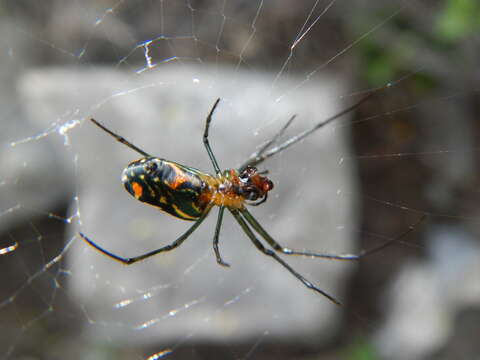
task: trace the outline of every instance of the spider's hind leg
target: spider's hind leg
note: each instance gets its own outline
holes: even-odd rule
[[[130,265],[137,262],[144,260],[160,253],[169,251],[174,249],[181,245],[197,228],[203,221],[207,216],[211,208],[208,208],[202,215],[201,217],[197,219],[189,229],[172,243],[155,250],[146,253],[135,257],[128,258],[122,257],[111,252],[103,248],[97,244],[81,232],[78,233],[84,241],[98,251],[104,255],[125,265]]]
[[[238,210],[230,209],[232,214],[242,228],[246,234],[257,248],[259,250],[266,255],[271,257],[285,268],[308,288],[322,295],[328,299],[332,302],[337,305],[343,305],[331,295],[322,290],[313,284],[299,273],[296,271],[287,263],[282,259],[273,251],[265,248],[263,244],[258,240],[253,232],[245,221],[242,216],[243,212],[239,213]]]
[[[125,145],[135,151],[139,153],[145,157],[151,157],[151,155],[147,153],[138,147],[134,145],[123,137],[115,133],[104,126],[94,119],[92,118],[89,120],[96,125],[98,127],[113,137],[119,142]]]
[[[239,211],[256,232],[258,232],[268,243],[276,251],[288,255],[294,255],[314,257],[329,259],[333,260],[356,261],[364,257],[377,252],[398,242],[415,230],[417,226],[425,220],[426,216],[422,216],[418,221],[413,224],[406,230],[400,234],[378,245],[366,250],[364,250],[357,254],[334,254],[320,253],[309,251],[300,251],[284,247],[271,237],[267,232],[250,213],[246,208]]]

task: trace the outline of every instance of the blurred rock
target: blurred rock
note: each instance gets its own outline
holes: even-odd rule
[[[91,116],[151,154],[211,172],[212,168],[202,142],[205,117],[218,96],[223,98],[214,116],[210,132],[210,142],[221,168],[236,167],[269,138],[294,114],[299,115],[285,137],[290,136],[341,110],[343,106],[337,100],[343,92],[342,80],[323,77],[318,83],[311,81],[281,99],[298,81],[279,83],[272,89],[272,74],[215,67],[189,67],[183,64],[134,75],[105,68],[75,69],[46,69],[28,72],[22,79],[20,87],[29,115],[41,130],[53,123],[63,125],[59,133],[63,142],[64,165],[76,180],[77,197],[72,199],[71,214],[81,225],[70,228],[70,237],[80,230],[106,249],[123,256],[136,256],[170,243],[190,226],[132,199],[124,190],[119,178],[122,168],[140,156],[116,141],[86,120]],[[116,342],[221,341],[251,341],[264,335],[267,328],[271,342],[285,341],[317,345],[334,334],[342,311],[325,298],[309,290],[277,263],[257,251],[227,212],[220,237],[220,247],[223,258],[232,265],[227,270],[216,264],[211,244],[217,214],[214,208],[210,217],[180,248],[129,267],[123,266],[93,250],[78,238],[69,252],[72,297],[83,307],[92,326],[87,328],[94,340],[107,335]],[[355,251],[353,232],[357,227],[355,179],[350,163],[349,148],[339,122],[322,129],[291,149],[280,154],[260,167],[268,170],[275,187],[267,203],[251,210],[269,232],[285,246],[335,253]],[[324,290],[341,300],[346,277],[352,268],[347,264],[307,258],[288,258],[287,262]]]
[[[26,47],[25,40],[19,33],[13,30],[14,26],[10,19],[2,19],[0,23],[0,32],[5,35],[0,38],[0,46],[3,50],[3,54],[0,58],[0,80],[2,85],[1,89],[0,104],[1,111],[0,116],[1,129],[0,134],[0,141],[2,148],[0,159],[1,174],[0,179],[0,214],[4,215],[0,224],[0,234],[25,221],[34,217],[40,212],[49,212],[62,206],[73,192],[73,182],[65,158],[64,147],[60,138],[41,139],[61,128],[55,117],[47,119],[43,118],[43,122],[39,124],[34,117],[30,118],[25,110],[32,109],[35,105],[27,103],[32,97],[26,95],[26,89],[21,87],[35,88],[35,84],[24,84],[17,88],[18,77],[28,62],[28,58],[23,57],[16,53]],[[34,111],[41,111],[41,107],[35,107]]]
[[[465,308],[474,307],[480,307],[480,248],[474,238],[459,227],[444,225],[438,225],[430,230],[427,241],[429,255],[426,261],[412,261],[405,265],[390,289],[388,297],[388,315],[385,325],[378,330],[376,337],[376,343],[383,357],[387,359],[409,360],[418,359],[425,359],[434,353],[439,351],[453,334],[456,316]]]

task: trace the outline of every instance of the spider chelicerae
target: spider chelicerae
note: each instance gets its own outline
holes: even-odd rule
[[[372,248],[356,254],[331,254],[296,250],[284,247],[277,242],[260,224],[247,209],[246,205],[257,206],[267,201],[268,194],[273,188],[273,182],[266,177],[267,171],[258,171],[256,167],[268,158],[293,145],[334,120],[352,111],[374,94],[384,88],[379,88],[340,112],[279,144],[278,141],[295,117],[291,117],[285,125],[238,169],[229,169],[221,171],[209,143],[208,137],[211,120],[220,99],[216,100],[207,117],[203,137],[203,142],[216,174],[210,175],[195,168],[152,156],[102,125],[94,119],[89,120],[123,144],[142,155],[142,158],[132,162],[123,170],[122,181],[127,191],[138,200],[156,207],[180,219],[194,222],[188,230],[170,244],[138,256],[128,258],[117,255],[101,247],[81,232],[79,234],[87,243],[105,255],[126,265],[132,264],[160,253],[172,250],[179,246],[193,233],[209,214],[214,205],[219,207],[217,221],[213,239],[213,247],[217,262],[223,266],[230,266],[221,257],[218,246],[220,232],[225,209],[228,209],[248,237],[259,251],[272,258],[284,267],[307,287],[324,296],[334,303],[340,305],[337,299],[313,284],[276,254],[296,255],[329,259],[355,261],[393,244],[413,231],[418,223],[411,226],[403,233]],[[262,244],[257,235],[268,243],[271,249]]]

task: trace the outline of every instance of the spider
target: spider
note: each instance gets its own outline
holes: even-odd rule
[[[226,267],[230,266],[221,257],[218,246],[220,230],[225,209],[229,210],[244,232],[259,251],[272,258],[285,268],[308,288],[322,295],[335,304],[342,305],[337,299],[313,284],[276,254],[308,256],[336,260],[346,260],[355,261],[393,244],[414,230],[415,224],[398,236],[367,250],[362,251],[358,254],[330,254],[296,250],[284,247],[275,240],[252,215],[246,205],[257,206],[265,202],[274,186],[271,180],[266,177],[267,171],[258,171],[256,167],[268,158],[291,146],[332,121],[352,111],[383,87],[367,95],[354,104],[278,145],[274,146],[294,119],[295,115],[267,142],[257,151],[238,169],[229,169],[221,171],[209,143],[208,137],[211,120],[220,99],[216,100],[207,117],[203,137],[204,145],[215,171],[215,175],[210,175],[195,168],[152,156],[102,125],[92,118],[91,122],[123,144],[142,155],[142,158],[132,162],[123,170],[122,181],[126,190],[139,201],[149,204],[177,218],[194,222],[188,230],[170,244],[138,256],[127,258],[115,254],[98,245],[81,232],[79,234],[88,244],[103,254],[125,265],[130,265],[160,253],[172,250],[181,245],[199,226],[209,214],[214,205],[219,207],[217,221],[213,239],[213,248],[217,263]],[[266,248],[256,235],[264,239],[272,249]]]

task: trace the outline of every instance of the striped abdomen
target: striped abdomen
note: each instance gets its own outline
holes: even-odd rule
[[[156,207],[174,216],[184,220],[196,220],[203,214],[209,203],[209,197],[202,196],[208,185],[198,176],[203,173],[196,169],[158,158],[151,157],[137,160],[129,164],[127,168],[123,171],[122,178],[123,183],[127,191],[137,199],[141,201]]]

